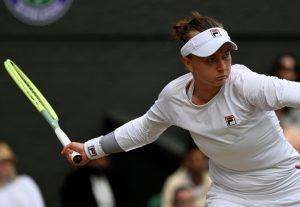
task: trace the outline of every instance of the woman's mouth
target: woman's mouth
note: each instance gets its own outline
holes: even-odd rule
[[[224,76],[219,76],[215,79],[219,80],[222,80],[227,79],[228,76],[226,75],[222,75]]]

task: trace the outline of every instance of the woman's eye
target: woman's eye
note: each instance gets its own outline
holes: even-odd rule
[[[230,54],[230,52],[226,52],[223,56],[223,58],[228,58]]]
[[[214,62],[215,60],[215,58],[213,57],[209,58],[208,57],[208,62]]]

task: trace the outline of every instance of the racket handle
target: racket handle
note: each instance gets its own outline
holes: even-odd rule
[[[74,151],[73,150],[72,156],[71,154],[73,162],[77,164],[79,164],[82,160],[82,156],[78,153]]]
[[[55,130],[55,132],[62,145],[65,147],[67,145],[71,143],[70,139],[68,137],[64,132],[65,131],[61,130],[58,126]],[[82,160],[82,156],[78,153],[74,151],[73,150],[72,156],[71,154],[72,158],[72,159],[74,163],[79,164]]]

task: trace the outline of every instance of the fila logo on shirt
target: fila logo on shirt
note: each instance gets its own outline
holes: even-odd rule
[[[212,35],[214,38],[222,36],[218,29],[211,29],[210,31]]]
[[[232,126],[237,124],[236,120],[234,116],[235,115],[229,115],[231,116],[226,116],[225,119],[227,126]]]
[[[97,153],[95,149],[95,146],[89,146],[88,149],[89,153],[92,157],[97,155]]]

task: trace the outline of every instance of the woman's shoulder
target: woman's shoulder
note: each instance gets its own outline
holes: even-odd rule
[[[231,66],[231,71],[229,79],[228,84],[232,85],[238,85],[243,84],[244,80],[248,77],[256,73],[253,72],[253,71],[246,66],[241,64],[236,64]]]
[[[187,73],[175,79],[167,84],[163,89],[160,94],[160,96],[169,97],[170,97],[175,94],[177,94],[184,90],[187,84],[193,77],[191,73]]]
[[[234,75],[242,75],[248,73],[253,71],[246,66],[241,64],[235,64],[231,66],[231,74]]]
[[[25,174],[17,176],[16,182],[20,185],[26,186],[29,187],[29,186],[33,188],[36,188],[37,186],[37,184],[31,176]]]

